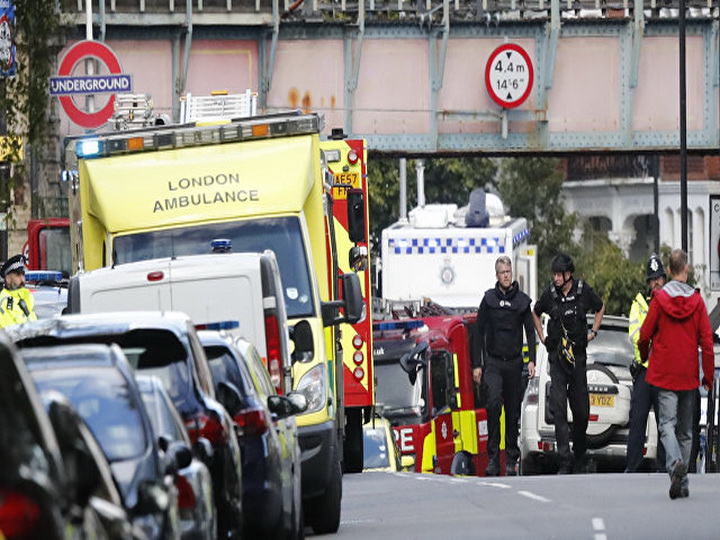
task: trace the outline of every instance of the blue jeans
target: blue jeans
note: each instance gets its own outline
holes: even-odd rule
[[[660,437],[666,453],[666,466],[668,474],[672,474],[673,466],[676,461],[681,460],[688,466],[691,452],[693,423],[693,416],[696,394],[696,390],[673,391],[660,388],[658,392],[659,424]]]

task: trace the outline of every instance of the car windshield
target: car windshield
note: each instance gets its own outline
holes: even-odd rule
[[[32,375],[40,391],[55,390],[65,395],[87,424],[103,450],[109,462],[123,461],[139,457],[143,454],[148,444],[143,427],[138,403],[130,390],[128,383],[119,371],[113,367],[94,367],[85,366],[81,368],[70,367],[43,369],[34,369]]]
[[[364,461],[363,467],[366,469],[385,468],[389,467],[389,450],[387,447],[387,440],[384,428],[378,427],[375,428],[367,427],[363,429]]]
[[[267,249],[274,251],[277,258],[285,293],[285,300],[288,318],[313,316],[314,310],[310,275],[305,254],[304,241],[299,219],[295,217],[278,217],[223,223],[217,223],[147,232],[115,237],[113,246],[114,252],[113,260],[116,265],[151,259],[201,254],[210,252],[211,241],[215,239],[231,239],[233,252],[261,252]]]
[[[375,365],[376,381],[376,397],[377,403],[381,403],[383,407],[383,414],[389,419],[395,420],[404,417],[420,417],[425,404],[422,395],[422,378],[424,371],[420,371],[414,385],[410,383],[408,375],[402,368],[398,362],[380,362]]]
[[[615,330],[601,329],[594,340],[589,343],[587,348],[588,364],[593,363],[608,365],[624,366],[629,367],[633,359],[634,354],[632,343],[626,330],[620,329]]]

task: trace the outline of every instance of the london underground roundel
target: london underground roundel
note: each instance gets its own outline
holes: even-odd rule
[[[487,90],[493,100],[503,108],[515,108],[525,102],[532,89],[534,78],[534,72],[531,60],[527,52],[517,44],[507,43],[496,48],[491,54],[487,62],[485,72],[485,81]]]
[[[96,59],[106,67],[108,72],[114,75],[121,74],[122,70],[118,59],[114,52],[104,43],[96,41],[81,41],[72,46],[66,53],[61,61],[58,71],[59,77],[67,77],[71,75],[76,66],[80,65],[87,59]],[[78,125],[87,128],[94,128],[104,125],[110,118],[114,111],[115,95],[111,95],[105,106],[94,112],[86,112],[78,107],[71,96],[59,96],[60,103],[71,120]]]

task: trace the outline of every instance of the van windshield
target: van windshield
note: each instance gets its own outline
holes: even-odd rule
[[[154,231],[119,236],[114,239],[113,263],[118,265],[139,261],[161,258],[203,254],[211,252],[211,242],[216,239],[231,239],[233,252],[261,252],[269,248],[275,252],[281,274],[288,317],[307,317],[315,314],[310,276],[300,221],[297,217],[288,216],[221,223],[216,223]]]

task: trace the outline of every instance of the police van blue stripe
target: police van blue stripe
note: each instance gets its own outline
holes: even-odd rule
[[[485,238],[437,238],[430,237],[426,238],[393,238],[389,239],[389,249],[396,254],[403,254],[407,255],[418,254],[481,254],[485,253],[496,254],[501,254],[505,253],[505,247],[499,237]]]

